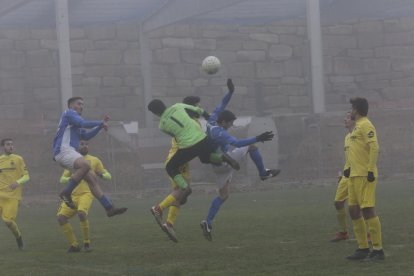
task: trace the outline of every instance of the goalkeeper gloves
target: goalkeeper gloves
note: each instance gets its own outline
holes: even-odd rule
[[[256,141],[258,142],[262,142],[269,141],[273,139],[274,135],[272,131],[267,131],[257,136],[256,137]]]
[[[234,85],[232,81],[233,80],[229,78],[228,80],[227,78],[227,86],[230,93],[233,93],[235,89]]]

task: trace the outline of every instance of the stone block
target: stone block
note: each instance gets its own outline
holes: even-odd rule
[[[75,52],[77,53],[71,53],[71,65],[74,66],[79,66],[83,65],[83,61],[84,55],[85,54],[81,53]]]
[[[391,80],[391,86],[396,87],[414,87],[414,77],[410,77],[412,78],[408,78],[393,80]]]
[[[41,47],[40,46],[39,40],[35,40],[31,39],[33,40],[16,40],[14,44],[14,49],[17,50],[23,51],[32,50],[37,50]]]
[[[304,37],[302,36],[286,34],[283,34],[279,35],[279,40],[281,44],[292,45],[303,45],[304,43]]]
[[[351,25],[336,25],[334,26],[330,26],[326,27],[326,32],[327,34],[336,35],[349,35],[353,33],[353,26]]]
[[[406,77],[406,74],[404,72],[400,72],[388,71],[390,72],[375,74],[370,74],[368,75],[366,74],[355,76],[355,80],[358,82],[372,81],[385,80],[389,80],[402,78]]]
[[[385,45],[409,45],[414,43],[414,34],[411,32],[399,32],[397,33],[385,33],[384,36],[384,41]]]
[[[237,58],[236,57],[236,52],[232,51],[222,51],[221,50],[213,52],[214,55],[219,58],[222,64],[222,65],[231,64],[235,62],[236,62]],[[222,68],[223,70],[223,67]]]
[[[157,62],[164,63],[180,63],[180,53],[179,49],[175,48],[161,48],[163,49],[155,50],[154,53],[155,59]]]
[[[128,46],[126,41],[116,40],[100,40],[94,42],[94,49],[97,50],[125,50],[129,47]]]
[[[101,89],[99,86],[91,85],[91,87],[88,83],[88,85],[77,86],[73,87],[73,94],[76,95],[82,95],[83,98],[84,96],[85,102],[87,98],[88,99],[86,103],[86,109],[88,109],[92,106],[96,106],[96,98],[99,98],[101,95]],[[93,80],[90,79],[86,81],[83,81],[88,78],[86,78],[81,81],[84,82],[89,83],[89,82],[93,83]]]
[[[192,37],[197,37],[199,33],[198,28],[198,26],[194,25],[185,25],[181,24],[177,25],[177,24],[171,26],[171,31],[168,31],[167,29],[167,35],[178,37],[187,37],[185,38]]]
[[[255,66],[253,63],[249,62],[246,62],[242,63],[236,63],[232,64],[232,66],[228,68],[229,74],[229,75],[233,77],[237,77],[254,78],[255,76]]]
[[[384,30],[383,29],[382,21],[362,21],[364,22],[360,22],[354,25],[354,27],[358,34],[359,33],[380,33]]]
[[[24,104],[15,104],[11,105],[2,105],[0,111],[0,117],[3,119],[25,119],[24,114]]]
[[[382,93],[383,97],[387,100],[399,100],[407,98],[413,98],[414,96],[414,94],[413,87],[390,87],[382,89]]]
[[[352,83],[355,81],[354,77],[352,76],[331,76],[328,78],[331,83],[335,84]]]
[[[86,33],[84,29],[78,28],[70,28],[70,38],[71,40],[82,39],[86,38]]]
[[[24,83],[20,78],[5,78],[0,81],[0,85],[1,91],[9,90],[18,91],[24,91],[25,84]]]
[[[262,61],[266,60],[266,53],[265,51],[249,50],[245,50],[243,51],[237,51],[236,56],[237,54],[237,60],[240,61]]]
[[[124,97],[122,96],[107,96],[103,97],[100,97],[98,100],[98,107],[105,108],[124,108]]]
[[[201,65],[203,58],[207,56],[211,55],[211,53],[210,51],[200,50],[181,50],[180,52],[182,61],[186,63],[191,63]]]
[[[194,47],[195,49],[204,50],[216,50],[217,46],[216,45],[216,40],[214,39],[194,39]]]
[[[377,47],[384,46],[384,34],[382,33],[360,33],[362,34],[358,34],[358,47],[362,49],[369,48],[373,48]]]
[[[298,77],[302,76],[302,64],[300,60],[296,59],[289,59],[284,62],[284,66],[285,76],[294,76]]]
[[[199,66],[198,66],[194,64],[173,64],[171,68],[171,75],[176,78],[183,79],[192,79],[198,77],[200,73],[199,70]]]
[[[360,88],[364,89],[365,90],[380,89],[390,87],[390,83],[389,80],[378,80],[380,81],[376,81],[364,82],[360,83]]]
[[[14,46],[13,40],[9,39],[2,39],[4,38],[0,39],[0,50],[9,50],[13,49],[13,44]]]
[[[99,77],[83,77],[81,81],[82,86],[91,86],[100,87],[102,82],[102,79]]]
[[[366,73],[379,73],[386,72],[390,71],[391,67],[391,63],[390,59],[381,59],[379,58],[375,59],[369,58],[371,59],[364,59],[363,64],[363,71]]]
[[[193,86],[197,87],[206,86],[208,84],[208,80],[203,78],[199,78],[192,81],[193,82]]]
[[[269,96],[265,96],[264,98],[265,108],[278,108],[285,107],[289,105],[289,97],[285,95],[271,95]]]
[[[279,88],[279,92],[285,94],[283,95],[292,96],[302,96],[307,94],[307,92],[304,85],[281,85],[277,88]]]
[[[3,69],[14,69],[23,68],[26,64],[25,52],[15,51],[5,51],[1,53],[0,54],[0,68]]]
[[[297,33],[297,26],[292,26],[274,25],[270,25],[272,26],[268,26],[268,30],[272,33],[277,34],[293,34]]]
[[[250,41],[244,41],[243,44],[243,49],[248,50],[267,50],[268,48],[268,47],[267,43],[260,41],[256,41],[252,40]]]
[[[30,30],[30,38],[33,39],[41,39],[52,40],[56,40],[56,30],[52,28],[53,29],[34,29]]]
[[[93,40],[81,39],[79,40],[71,40],[70,43],[70,48],[72,52],[83,52],[85,51],[94,49]]]
[[[27,85],[32,88],[54,88],[59,87],[59,80],[58,76],[54,77],[43,77],[31,76],[27,78]]]
[[[178,48],[185,49],[194,49],[194,40],[191,38],[179,38],[167,37],[169,38],[164,38],[162,39],[162,43],[164,47]]]
[[[97,51],[99,50],[90,50],[85,52],[84,60],[85,64],[92,65],[113,65],[120,64],[122,59],[122,53],[121,51],[109,50],[103,50]]]
[[[304,85],[305,83],[305,79],[302,77],[283,77],[280,81],[281,84],[300,85]]]
[[[274,34],[262,33],[253,33],[248,36],[253,40],[261,41],[273,44],[275,44],[279,43],[279,36]]]
[[[322,36],[322,44],[324,49],[329,48],[343,49],[346,48],[356,48],[357,46],[357,40],[355,36],[349,35],[326,35]]]
[[[216,45],[217,49],[221,51],[233,51],[242,50],[243,46],[243,41],[239,40],[231,40],[219,39],[218,41],[217,39]]]
[[[124,84],[127,86],[134,86],[132,87],[140,85],[144,82],[138,77],[126,77],[124,80]]]
[[[55,40],[51,40],[43,39],[41,40],[40,41],[40,48],[44,49],[57,50],[58,48],[57,41]]]
[[[128,65],[133,65],[140,64],[141,60],[140,54],[140,50],[138,49],[130,49],[123,52],[123,63],[124,63]]]
[[[301,107],[309,107],[310,105],[310,100],[308,96],[289,96],[289,107],[294,107],[292,108]]]
[[[260,78],[272,78],[272,79],[276,78],[281,77],[284,75],[284,71],[283,64],[281,63],[258,63],[256,64],[257,68],[257,77]]]
[[[152,49],[158,49],[162,48],[162,43],[161,39],[149,39],[149,48]]]
[[[46,67],[33,67],[30,69],[33,76],[48,77],[58,77],[59,75],[59,70],[57,66],[56,64],[56,66]]]
[[[103,77],[103,85],[105,86],[114,87],[118,87],[122,86],[123,80],[122,82],[122,78],[116,77]]]
[[[410,58],[406,57],[408,58],[392,58],[391,61],[392,65],[392,69],[398,71],[409,71],[414,70],[414,58]]]
[[[137,25],[128,23],[129,24],[124,23],[120,23],[116,25],[116,34],[117,40],[132,41],[138,41],[139,39],[139,29]]]
[[[292,47],[291,47],[287,45],[272,45],[269,50],[269,53],[270,57],[276,60],[283,60],[288,59],[291,57],[292,57],[293,52]]]
[[[397,58],[410,57],[414,56],[414,46],[390,46],[386,47],[380,47],[375,49],[375,56],[380,57],[395,57]]]
[[[353,58],[338,57],[334,58],[334,72],[337,74],[342,75],[340,74],[347,75],[354,75],[362,73],[363,66],[363,62],[362,60],[358,58]]]
[[[388,19],[383,21],[384,32],[398,32],[402,31],[401,22],[400,24],[400,19]]]
[[[15,40],[23,40],[30,39],[30,30],[28,29],[5,29],[1,30],[1,34],[2,33],[4,38]]]
[[[41,101],[55,99],[59,99],[60,97],[60,93],[58,88],[44,88],[40,89],[36,88],[38,89],[33,89],[33,92],[34,96],[36,99]]]
[[[92,40],[108,40],[115,39],[116,37],[116,28],[114,25],[110,25],[106,25],[101,27],[94,26],[86,27],[85,30],[86,37]]]
[[[249,33],[247,34],[254,33],[263,33],[267,32],[267,27],[265,26],[249,26],[245,25],[247,26],[240,26],[238,29],[240,33]]]
[[[410,31],[414,30],[414,18],[412,17],[404,17],[400,19],[401,28],[404,30],[412,30]]]
[[[188,80],[178,79],[176,80],[175,81],[176,85],[179,87],[191,87],[192,85],[192,84],[191,80]]]
[[[374,50],[370,49],[348,49],[347,51],[347,55],[350,57],[357,57],[361,58],[372,57],[374,56]]]

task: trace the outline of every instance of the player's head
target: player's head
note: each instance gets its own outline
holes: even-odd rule
[[[69,99],[68,98],[67,104],[69,109],[73,109],[74,110],[79,114],[81,115],[83,110],[84,102],[83,98],[78,96],[77,97],[73,97]]]
[[[12,154],[14,149],[13,142],[14,141],[10,138],[5,138],[1,140],[0,143],[3,148],[4,153],[7,155]]]
[[[345,128],[351,131],[354,128],[355,124],[355,120],[352,119],[351,115],[351,111],[348,111],[345,116],[344,120],[344,124]]]
[[[355,97],[350,99],[350,102],[352,106],[351,117],[351,118],[355,120],[358,117],[362,117],[367,116],[369,107],[368,102],[365,98],[359,97]]]
[[[200,97],[196,96],[188,96],[184,98],[182,102],[189,105],[195,106],[199,106],[201,100]]]
[[[82,155],[84,156],[88,154],[88,141],[84,140],[80,140],[80,143],[78,148],[78,152]]]
[[[234,114],[234,113],[228,110],[223,110],[218,116],[217,121],[218,125],[219,125],[225,129],[230,129],[228,128],[232,127],[234,122],[237,118]]]
[[[166,108],[165,104],[160,100],[158,99],[153,99],[148,105],[148,110],[152,112],[155,116],[156,115],[160,117],[162,115]]]

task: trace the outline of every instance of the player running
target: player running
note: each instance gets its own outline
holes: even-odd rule
[[[242,162],[249,153],[250,158],[256,165],[260,179],[263,180],[276,176],[280,173],[280,169],[266,169],[264,165],[262,157],[258,148],[254,144],[258,142],[263,142],[273,140],[274,134],[270,131],[265,132],[257,136],[239,140],[229,134],[227,130],[232,127],[236,117],[231,111],[225,109],[233,94],[234,90],[234,85],[231,79],[227,79],[228,92],[223,98],[220,104],[209,117],[207,125],[207,134],[214,143],[216,148],[220,148],[222,152],[226,153],[232,158],[238,162]],[[229,197],[229,187],[232,177],[233,169],[226,164],[212,165],[217,178],[217,185],[219,189],[219,196],[213,199],[209,210],[206,219],[201,221],[200,225],[203,231],[205,238],[210,241],[212,240],[212,222],[219,210],[221,206]]]
[[[90,245],[89,222],[87,216],[93,201],[93,196],[86,181],[82,180],[77,187],[73,190],[72,195],[73,202],[76,208],[76,209],[69,208],[63,201],[61,204],[57,214],[58,218],[58,222],[62,229],[64,234],[70,245],[68,253],[80,252],[80,247],[72,227],[68,220],[77,214],[80,221],[80,226],[83,237],[83,247],[84,251],[89,252],[93,251]],[[100,159],[89,154],[88,142],[84,140],[81,140],[79,146],[78,151],[89,163],[90,161],[91,170],[99,177],[106,180],[111,180],[111,175],[104,167]],[[70,171],[65,169],[60,179],[61,184],[67,184],[69,181],[72,174]]]
[[[101,129],[107,129],[109,117],[106,115],[102,121],[86,121],[81,116],[84,105],[84,100],[80,97],[73,97],[68,100],[68,109],[63,112],[60,119],[57,132],[53,144],[53,150],[54,160],[64,168],[73,172],[65,189],[61,192],[59,196],[71,209],[76,209],[71,197],[71,193],[83,178],[87,182],[92,193],[99,201],[106,211],[108,217],[110,217],[124,213],[128,208],[115,208],[107,195],[104,194],[99,184],[96,176],[91,170],[89,162],[76,150],[79,146],[79,140],[90,140],[99,133]],[[86,129],[92,129],[87,132]]]
[[[6,225],[12,232],[16,239],[17,245],[20,250],[24,250],[24,245],[21,233],[16,222],[17,213],[19,204],[22,197],[22,191],[24,184],[28,182],[30,178],[24,160],[21,156],[14,154],[14,149],[13,140],[9,138],[2,139],[0,143],[3,148],[4,153],[0,157],[0,212],[2,220],[4,221]]]

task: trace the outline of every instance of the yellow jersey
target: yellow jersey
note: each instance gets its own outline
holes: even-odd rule
[[[369,170],[374,173],[374,177],[378,175],[377,167],[376,163],[378,158],[379,148],[377,137],[376,129],[371,122],[367,117],[362,117],[357,120],[354,128],[352,132],[349,147],[348,160],[351,170],[350,177],[361,176],[367,176]]]
[[[15,190],[10,189],[9,185],[24,177],[28,178],[29,176],[24,160],[21,156],[14,154],[6,155],[4,154],[0,156],[0,197],[7,198],[12,198],[20,200],[22,196],[22,185],[18,185],[18,186]]]
[[[345,161],[344,170],[348,169],[350,167],[348,157],[349,152],[349,148],[351,137],[351,133],[349,133],[345,136],[344,143],[344,155]]]
[[[90,162],[91,168],[91,170],[97,174],[101,174],[108,173],[108,172],[104,167],[100,159],[94,156],[88,154],[84,156],[83,156],[86,160]],[[88,183],[84,180],[82,180],[72,192],[72,196],[75,196],[80,195],[85,193],[89,193],[91,192],[89,188]],[[68,170],[65,169],[62,176],[65,177],[70,177],[72,173]]]

